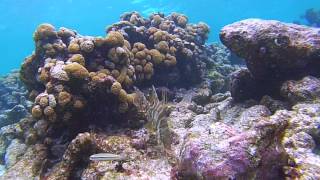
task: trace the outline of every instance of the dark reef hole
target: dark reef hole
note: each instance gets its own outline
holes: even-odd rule
[[[153,85],[158,87],[159,86],[164,86],[170,89],[177,88],[190,88],[203,82],[203,78],[201,76],[201,71],[193,67],[198,66],[194,61],[196,60],[190,59],[191,60],[183,59],[178,59],[177,61],[177,65],[174,67],[166,67],[164,66],[155,68],[155,71],[153,76],[151,80],[147,81],[141,82],[136,84],[139,89],[142,89],[150,87]],[[185,62],[187,61],[193,61],[191,65],[190,62]]]
[[[153,48],[154,48],[154,46],[153,42],[152,42],[142,34],[136,31],[136,29],[132,27],[128,26],[122,30],[122,32],[125,38],[128,42],[130,42],[132,48],[134,44],[140,42],[146,45],[146,47],[150,49]]]
[[[125,128],[129,127],[132,128],[136,128],[141,126],[141,120],[144,116],[138,116],[140,115],[134,107],[133,109],[133,105],[129,105],[129,108],[127,112],[121,113],[119,111],[119,103],[115,96],[109,95],[111,96],[97,96],[86,98],[88,100],[86,107],[82,111],[78,113],[74,113],[74,116],[71,122],[68,126],[74,137],[79,133],[84,132],[90,132],[98,129],[102,130],[110,126],[110,125],[121,128]]]

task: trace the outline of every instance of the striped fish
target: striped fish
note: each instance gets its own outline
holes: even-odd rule
[[[91,155],[89,159],[92,161],[123,161],[128,159],[123,156],[109,153],[100,153],[98,154]]]
[[[162,91],[162,100],[160,101],[157,95],[156,90],[154,86],[152,86],[152,90],[147,99],[141,91],[137,90],[136,91],[137,96],[136,97],[134,103],[136,106],[139,112],[143,113],[148,121],[145,126],[149,131],[156,134],[156,140],[158,145],[163,145],[164,147],[165,148],[170,149],[171,143],[171,133],[168,126],[168,117],[170,112],[168,103],[167,102],[167,93],[166,91]]]

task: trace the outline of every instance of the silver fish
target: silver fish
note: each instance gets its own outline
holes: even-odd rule
[[[91,155],[89,159],[92,161],[122,161],[128,159],[123,156],[109,153],[100,153],[98,154]]]

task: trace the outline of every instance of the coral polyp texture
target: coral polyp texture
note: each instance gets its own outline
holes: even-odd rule
[[[99,37],[83,36],[73,30],[61,27],[58,31],[52,24],[40,24],[33,35],[36,48],[34,53],[25,59],[21,69],[21,78],[31,92],[29,97],[34,98],[35,103],[31,111],[34,118],[39,119],[44,119],[52,124],[70,124],[80,114],[89,115],[99,111],[110,115],[119,116],[133,109],[133,104],[135,97],[133,86],[144,86],[152,84],[161,85],[187,86],[201,82],[203,63],[199,59],[210,29],[205,23],[193,24],[188,24],[188,19],[185,15],[174,13],[168,16],[161,14],[153,14],[148,18],[144,18],[136,12],[121,15],[121,21],[108,27],[106,37]],[[97,116],[103,115],[96,113]]]

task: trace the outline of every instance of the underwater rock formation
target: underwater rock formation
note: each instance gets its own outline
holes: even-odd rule
[[[255,178],[262,179],[266,178],[271,179],[295,178],[302,179],[318,179],[319,164],[319,104],[317,104],[319,96],[318,92],[317,83],[318,79],[311,77],[306,77],[298,81],[289,81],[283,84],[292,84],[289,89],[282,90],[284,96],[293,93],[293,101],[288,98],[291,105],[294,105],[291,111],[288,102],[283,102],[278,100],[274,100],[270,97],[264,96],[260,103],[256,101],[246,101],[241,103],[237,103],[230,97],[226,94],[225,96],[219,95],[220,101],[212,101],[203,106],[204,111],[200,114],[189,108],[191,102],[183,101],[175,105],[176,109],[171,113],[170,117],[173,130],[177,133],[178,137],[180,143],[174,146],[180,160],[177,166],[173,171],[180,180],[190,176],[196,179],[218,179],[237,178],[248,179]],[[294,98],[303,95],[302,98]],[[270,111],[275,112],[272,116]],[[191,93],[185,93],[186,96]]]
[[[29,110],[32,105],[32,104],[28,99],[28,94],[27,90],[24,85],[20,80],[18,71],[15,70],[5,76],[0,77],[0,127],[1,127],[18,122],[19,120],[27,115]]]
[[[300,39],[286,31],[281,32],[290,39],[289,50],[285,50],[283,39],[274,40],[274,34],[267,34],[264,40],[259,28],[256,33],[261,36],[252,38],[266,47],[268,53],[264,56],[255,55],[255,44],[248,39],[237,36],[240,40],[234,42],[233,34],[226,36],[230,44],[224,42],[237,55],[245,59],[249,67],[245,68],[231,52],[221,45],[204,45],[209,29],[204,23],[189,24],[186,15],[174,13],[168,16],[159,13],[153,14],[148,18],[144,18],[134,11],[121,16],[121,21],[108,27],[106,37],[97,37],[83,36],[72,30],[61,28],[57,32],[51,24],[41,24],[34,34],[36,49],[34,54],[26,58],[20,72],[22,81],[26,84],[30,99],[35,100],[31,111],[32,117],[27,114],[25,118],[16,117],[18,122],[2,127],[0,131],[0,145],[1,167],[6,169],[1,179],[190,179],[273,179],[296,178],[317,179],[319,172],[319,150],[320,128],[319,99],[320,80],[305,69],[317,64],[317,36],[314,37],[314,46],[295,45]],[[110,153],[123,158],[113,161],[88,158],[95,153]],[[249,27],[260,28],[249,23],[253,21],[266,26],[270,23],[282,28],[290,25],[268,21],[248,20]],[[293,70],[297,76],[293,77],[286,70]],[[305,28],[306,32],[313,33],[314,29]],[[288,57],[295,63],[284,61]],[[269,92],[280,96],[268,96]],[[231,83],[230,92],[225,92]],[[247,27],[247,21],[241,24]],[[254,96],[256,100],[248,100]]]
[[[278,21],[254,19],[247,19],[224,27],[221,31],[220,36],[223,43],[237,55],[245,59],[249,71],[234,75],[233,77],[231,90],[236,98],[242,99],[255,98],[255,96],[259,98],[265,94],[274,94],[278,93],[282,83],[287,80],[298,79],[308,75],[318,76],[320,64],[319,62],[320,56],[320,43],[319,29],[299,25],[282,23]],[[250,90],[247,94],[241,97],[241,91],[246,91],[243,89]],[[252,93],[254,87],[258,87],[257,93]],[[251,93],[253,96],[248,97]]]
[[[12,140],[8,147],[6,151],[5,157],[6,167],[9,168],[14,165],[19,157],[20,156],[24,154],[27,147],[24,143],[20,142],[21,141],[17,139],[13,139],[15,140]]]
[[[250,72],[247,68],[243,68],[241,69],[236,71],[231,74],[230,87],[230,91],[234,100],[239,101],[239,102],[245,100],[253,98],[253,99],[257,99],[266,94],[266,90],[270,88],[268,82],[267,84],[262,81],[256,81]]]
[[[259,103],[262,105],[266,106],[273,114],[277,111],[280,110],[286,110],[290,109],[290,103],[288,102],[274,99],[271,97],[267,95],[266,95],[262,97]]]
[[[203,54],[200,55],[201,61],[205,62],[206,66],[206,73],[204,77],[206,82],[209,87],[210,90],[214,93],[219,93],[228,91],[230,88],[230,74],[240,69],[243,65],[244,61],[233,54],[226,47],[221,44],[211,44],[203,50]]]
[[[198,94],[202,89],[182,90],[176,90],[176,97],[183,97],[180,102],[171,104],[172,109],[168,121],[170,128],[175,134],[171,151],[164,155],[159,152],[154,143],[155,139],[146,128],[131,129],[115,128],[111,126],[105,129],[98,129],[90,132],[78,134],[65,148],[58,144],[48,147],[52,150],[44,152],[62,151],[61,160],[54,165],[52,169],[47,169],[50,160],[42,150],[36,159],[31,160],[28,152],[13,166],[2,177],[25,177],[15,169],[23,164],[32,164],[26,171],[27,177],[39,177],[51,179],[65,179],[77,177],[85,179],[99,178],[104,179],[125,177],[130,179],[149,178],[156,177],[160,179],[183,179],[190,176],[195,179],[238,178],[250,179],[255,177],[259,178],[282,179],[286,177],[293,178],[317,178],[319,167],[317,162],[319,158],[318,152],[319,146],[319,104],[304,104],[320,97],[316,93],[317,89],[298,85],[293,89],[298,92],[304,91],[315,95],[301,101],[297,100],[293,110],[283,110],[285,106],[277,105],[282,103],[266,97],[260,103],[256,101],[247,101],[243,103],[235,103],[230,93],[213,95],[204,93]],[[121,155],[127,157],[128,161],[123,162],[111,161],[89,161],[89,155],[101,152],[107,152]],[[197,101],[197,106],[204,108],[200,113],[195,109],[189,107],[194,103],[191,99],[197,99],[202,94],[210,101]],[[310,76],[301,81],[315,80]],[[47,163],[40,164],[39,160],[47,159]],[[275,114],[271,115],[269,107],[272,107]],[[298,81],[292,83],[303,84]]]
[[[314,103],[319,102],[320,92],[320,80],[317,78],[310,76],[308,76],[298,81],[291,80],[284,83],[283,84],[281,88],[281,92],[282,96],[286,98],[290,103],[295,104],[298,102],[305,102]]]
[[[47,149],[44,145],[38,144],[31,146],[27,149],[25,153],[17,163],[15,164],[5,173],[0,178],[1,179],[5,180],[6,179],[17,179],[22,180],[39,179],[40,177],[40,172],[47,157]]]
[[[48,179],[69,179],[78,176],[85,179],[94,179],[98,178],[102,179],[119,178],[137,179],[142,178],[150,178],[169,179],[171,167],[165,158],[161,158],[152,151],[151,147],[147,148],[145,147],[139,148],[136,146],[136,141],[144,141],[146,144],[149,138],[147,131],[142,129],[137,131],[125,129],[120,129],[112,135],[108,135],[105,133],[81,133],[71,142],[63,156],[63,160],[59,163],[47,174],[44,177]],[[95,152],[107,152],[121,155],[127,159],[123,162],[111,161],[88,161],[88,157]],[[82,164],[84,169],[79,169],[79,161]],[[109,133],[113,131],[110,129]]]
[[[37,137],[36,139],[36,134],[33,128],[33,124],[35,123],[35,120],[28,115],[25,117],[20,119],[19,122],[5,126],[0,129],[0,163],[4,168],[4,172],[14,169],[15,164],[16,164],[22,159],[23,159],[28,148],[35,143],[36,143]]]
[[[285,128],[288,122],[284,120],[273,119],[271,122],[268,118],[270,112],[265,106],[259,105],[255,102],[248,102],[244,104],[236,104],[228,94],[223,97],[220,93],[221,101],[208,103],[204,106],[205,112],[199,115],[188,108],[190,102],[183,101],[175,105],[176,109],[171,113],[170,117],[173,131],[178,134],[179,144],[175,145],[175,151],[179,158],[179,162],[173,171],[179,179],[184,179],[190,177],[194,179],[227,179],[240,178],[249,179],[255,177],[265,177],[278,179],[282,177],[281,172],[282,167],[286,164],[286,155],[283,149],[278,148],[279,143],[276,139],[280,140],[282,132]]]
[[[273,117],[279,119],[284,117],[288,119],[290,123],[286,130],[283,138],[281,142],[285,149],[285,150],[289,157],[288,165],[284,167],[284,171],[287,176],[291,178],[304,179],[319,179],[320,169],[320,157],[319,153],[320,137],[319,129],[320,125],[320,113],[320,108],[319,104],[311,104],[299,103],[292,108],[292,111],[281,111]]]
[[[319,41],[320,43],[319,29],[292,24],[288,24],[277,21],[269,20],[251,19],[247,19],[224,27],[221,31],[220,36],[223,43],[235,53],[239,56],[245,59],[247,67],[255,79],[274,79],[278,80],[298,77],[300,78],[306,75],[318,74],[317,70],[320,65],[319,61],[320,47]]]
[[[28,132],[32,132],[31,125],[30,120],[31,122],[29,111],[32,105],[32,101],[28,101],[28,92],[24,85],[21,81],[19,77],[19,71],[14,70],[7,75],[0,77],[0,143],[0,162],[1,170],[0,174],[3,174],[7,169],[12,167],[24,154],[27,147],[30,143],[32,138],[34,134]]]
[[[12,72],[5,76],[0,77],[0,113],[2,114],[3,111],[13,108],[15,105],[19,105],[19,104],[23,105],[27,110],[31,105],[31,104],[27,99],[27,90],[24,85],[21,81],[19,77],[19,71],[15,70],[12,71]]]
[[[0,127],[2,127],[8,125],[13,124],[19,121],[23,118],[28,114],[28,110],[22,105],[17,105],[12,108],[13,109],[5,110],[0,116]]]

